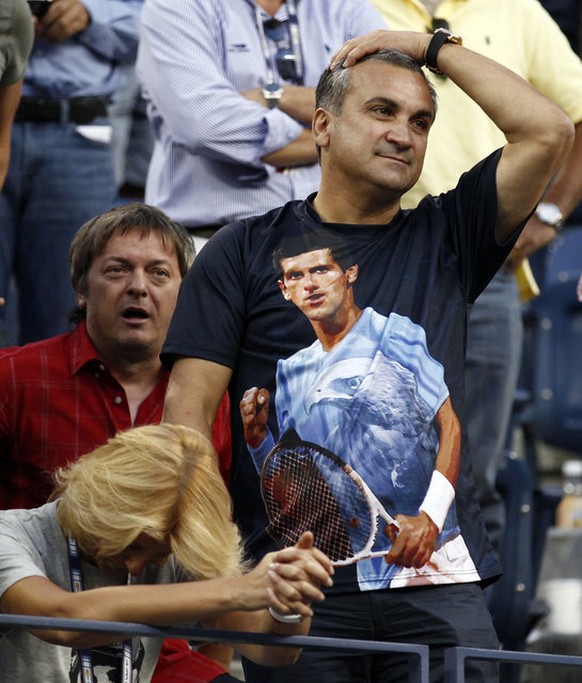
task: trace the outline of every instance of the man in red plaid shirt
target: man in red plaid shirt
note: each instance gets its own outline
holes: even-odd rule
[[[75,326],[72,331],[46,340],[0,351],[0,508],[32,508],[44,504],[52,490],[52,472],[100,445],[117,432],[131,427],[160,422],[169,373],[161,364],[159,355],[174,308],[181,281],[193,260],[195,252],[191,239],[185,230],[156,208],[138,203],[117,207],[92,219],[83,225],[73,240],[70,251],[71,276],[78,303],[70,317]],[[185,642],[166,643],[154,681],[175,680],[193,681],[232,680],[214,661],[191,652]],[[226,396],[213,427],[213,439],[225,480],[230,466],[230,429]]]

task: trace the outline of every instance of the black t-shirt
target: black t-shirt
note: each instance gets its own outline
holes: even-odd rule
[[[256,469],[243,438],[238,406],[244,391],[253,386],[268,388],[272,394],[269,427],[274,443],[280,437],[275,395],[277,363],[312,345],[320,353],[312,325],[294,303],[285,299],[278,284],[279,273],[273,265],[273,254],[283,245],[303,240],[307,244],[322,244],[322,234],[342,243],[348,262],[357,264],[358,274],[353,289],[358,309],[371,309],[376,317],[404,319],[425,339],[430,361],[442,365],[445,386],[457,416],[462,414],[467,310],[503,262],[515,240],[499,246],[494,237],[497,209],[495,174],[501,151],[496,152],[462,176],[456,189],[437,197],[426,197],[415,210],[400,211],[389,225],[322,224],[310,201],[293,201],[262,216],[245,220],[221,229],[201,252],[184,281],[162,356],[167,365],[180,356],[208,359],[233,369],[231,387],[233,443],[231,486],[235,515],[252,552],[260,556],[272,543],[265,532],[266,518]],[[487,541],[471,481],[466,439],[463,433],[460,474],[455,486],[455,523],[474,570],[460,570],[461,581],[492,579],[500,569]],[[384,587],[386,582],[358,578],[360,588]],[[336,583],[351,582],[357,577],[353,568],[336,577]]]

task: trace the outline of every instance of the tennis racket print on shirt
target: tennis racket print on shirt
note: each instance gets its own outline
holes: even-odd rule
[[[389,550],[391,543],[388,533],[391,524],[398,529],[397,524],[357,472],[334,453],[316,444],[301,440],[294,430],[289,430],[267,456],[262,467],[260,481],[261,491],[269,520],[268,532],[283,546],[295,544],[303,532],[310,531],[314,533],[314,545],[323,551],[336,566],[352,564],[361,559],[384,556]],[[377,541],[381,542],[382,538],[387,539],[380,549],[373,549]]]

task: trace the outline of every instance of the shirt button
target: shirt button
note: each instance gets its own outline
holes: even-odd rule
[[[105,366],[103,364],[99,364],[98,368],[99,370],[99,371],[103,372],[105,370]]]
[[[114,399],[114,403],[117,405],[120,405],[123,401],[122,397],[118,396],[117,395]]]

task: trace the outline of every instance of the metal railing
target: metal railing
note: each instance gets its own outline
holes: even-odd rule
[[[194,642],[215,642],[248,643],[294,647],[326,649],[357,650],[364,652],[399,653],[409,658],[409,683],[429,683],[429,648],[425,645],[338,638],[306,636],[288,636],[197,628],[159,627],[127,622],[112,622],[0,614],[0,629],[51,629],[100,633],[122,633],[132,637],[182,638]],[[465,683],[465,669],[467,659],[493,660],[502,663],[574,666],[580,668],[582,681],[582,656],[462,647],[454,647],[445,650],[445,674],[444,683]]]
[[[520,651],[494,650],[464,647],[456,647],[445,650],[445,683],[465,683],[465,668],[467,659],[493,660],[502,663],[507,663],[543,665],[566,665],[575,666],[581,668],[580,679],[582,681],[582,656]]]
[[[87,620],[0,614],[0,628],[33,629],[37,630],[50,629],[99,633],[123,633],[130,637],[182,638],[189,641],[204,642],[252,643],[293,647],[328,649],[357,650],[365,652],[398,653],[407,656],[410,662],[409,675],[409,683],[429,683],[429,648],[425,645],[336,638],[305,636],[284,636],[213,629],[191,629],[176,627],[156,627],[134,623],[94,621]]]

